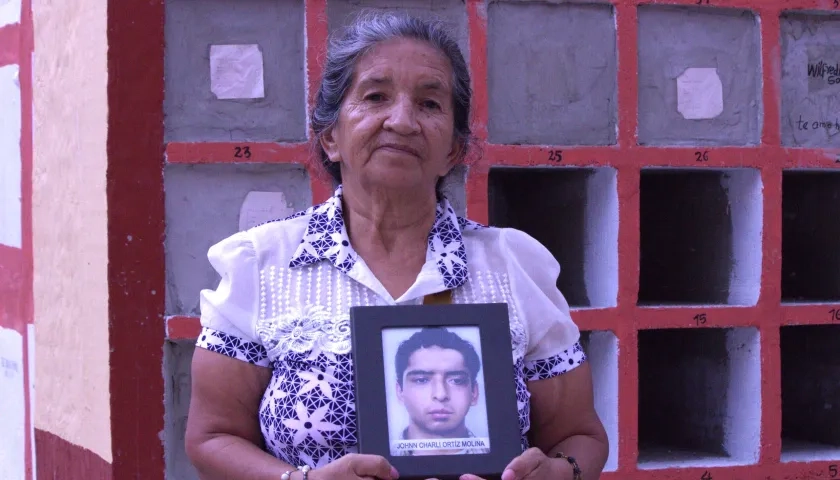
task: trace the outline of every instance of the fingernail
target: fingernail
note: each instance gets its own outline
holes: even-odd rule
[[[392,479],[397,479],[399,478],[399,474],[397,470],[392,466],[390,471],[390,475]]]

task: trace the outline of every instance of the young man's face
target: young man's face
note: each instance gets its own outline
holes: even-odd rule
[[[460,436],[465,416],[471,407],[477,403],[478,391],[465,364],[462,354],[456,350],[437,347],[417,349],[409,358],[408,365],[403,375],[402,389],[397,385],[398,398],[405,406],[409,414],[411,422],[417,429],[432,436]]]

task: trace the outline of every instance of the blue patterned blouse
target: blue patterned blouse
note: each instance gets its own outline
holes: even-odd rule
[[[446,198],[437,204],[436,221],[428,237],[427,260],[414,284],[399,298],[392,298],[350,245],[342,214],[342,190],[340,186],[329,200],[285,219],[271,222],[232,235],[211,247],[207,257],[222,279],[216,289],[201,291],[201,332],[196,345],[273,371],[257,413],[268,452],[291,464],[318,467],[357,449],[349,311],[352,306],[419,304],[426,295],[452,289],[452,303],[507,302],[510,314],[512,343],[511,360],[515,368],[522,449],[527,448],[530,410],[527,382],[563,374],[587,360],[579,342],[580,332],[571,318],[567,302],[555,284],[561,268],[547,249],[530,236],[516,229],[487,227],[457,216]]]

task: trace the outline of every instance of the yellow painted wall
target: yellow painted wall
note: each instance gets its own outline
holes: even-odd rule
[[[108,462],[112,461],[110,432],[106,204],[107,72],[107,0],[33,0],[35,43],[34,72],[34,167],[33,184],[34,283],[36,344],[35,399],[35,426],[95,453]]]

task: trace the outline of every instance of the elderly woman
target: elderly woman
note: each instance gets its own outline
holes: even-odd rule
[[[529,235],[514,229],[485,227],[458,216],[440,191],[441,180],[465,158],[471,138],[469,126],[471,91],[467,66],[454,39],[437,24],[402,15],[381,14],[362,17],[331,45],[311,121],[321,163],[338,185],[330,200],[295,215],[235,234],[213,246],[207,255],[222,279],[216,290],[201,292],[202,329],[192,363],[193,382],[186,445],[190,458],[203,479],[398,479],[398,473],[385,458],[357,452],[348,309],[356,305],[414,305],[443,292],[452,303],[506,302],[509,306],[522,454],[510,460],[503,479],[590,480],[598,478],[607,458],[607,437],[593,406],[591,375],[568,304],[556,287],[559,265],[549,251]],[[479,478],[465,471],[462,480]]]

